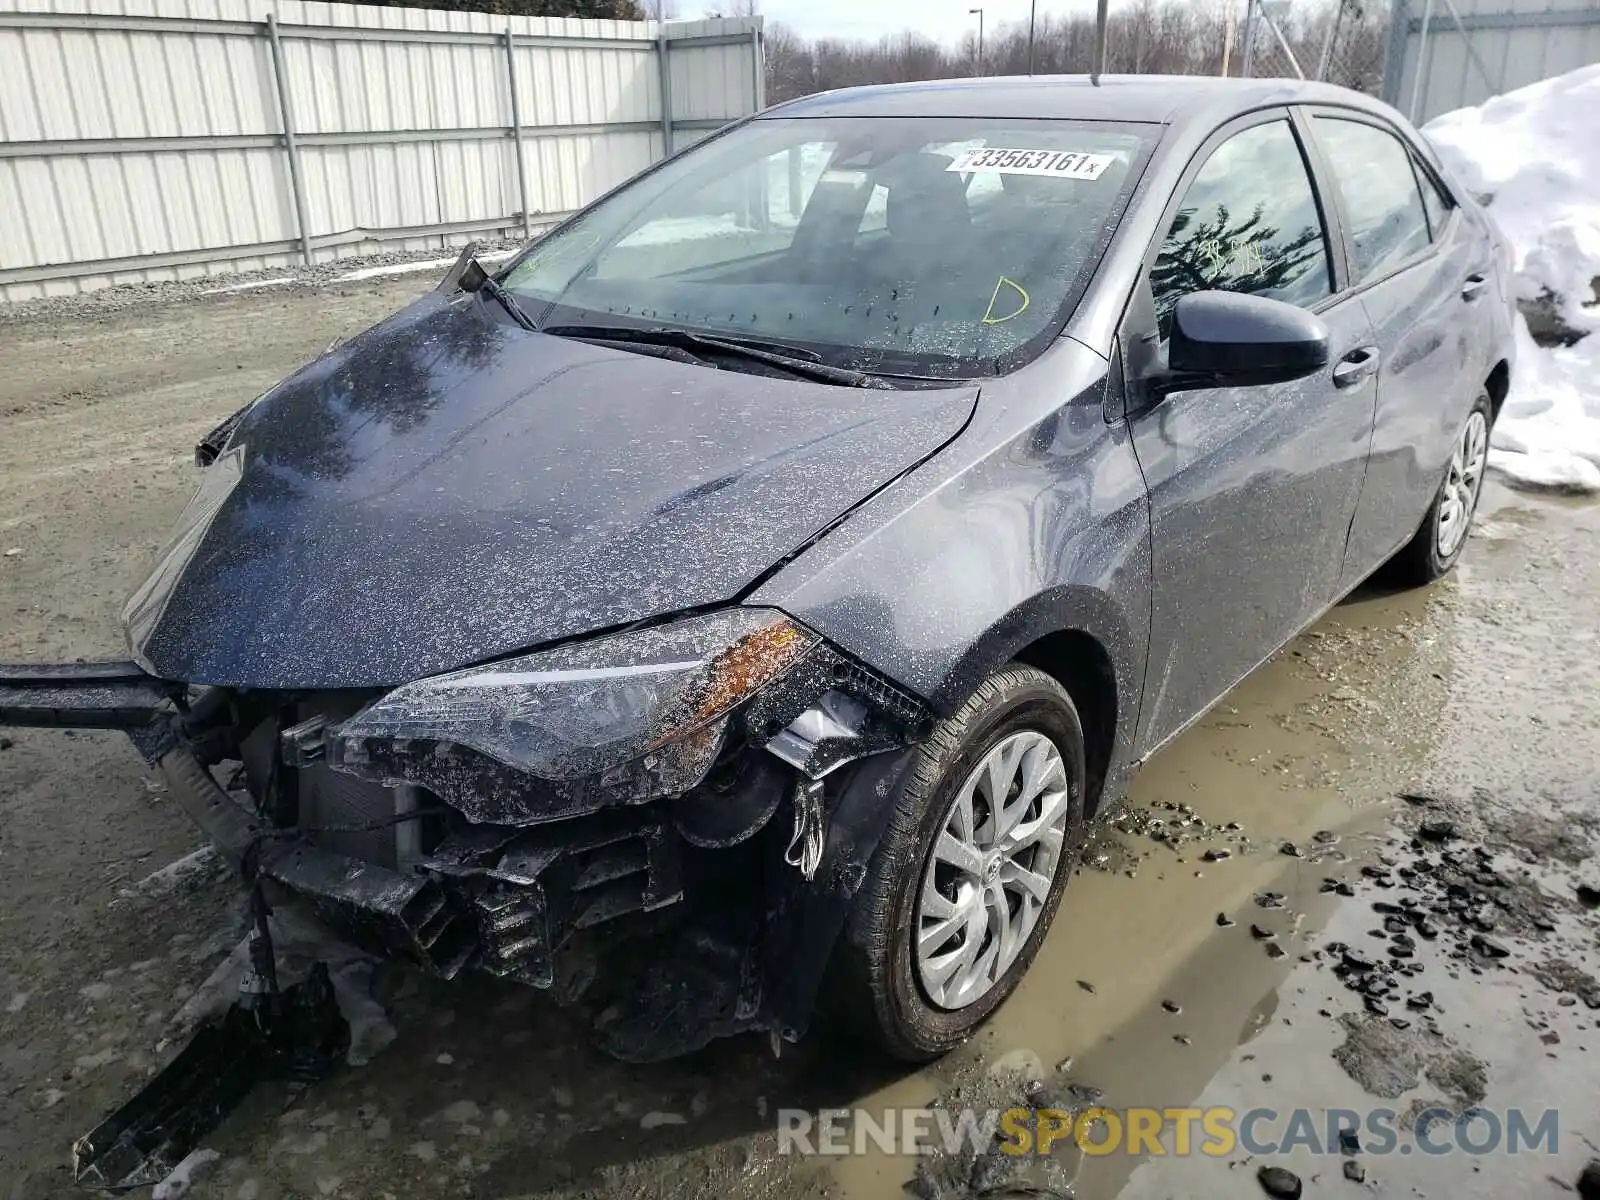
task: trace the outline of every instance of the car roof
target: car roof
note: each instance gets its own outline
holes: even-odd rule
[[[1395,113],[1369,97],[1335,85],[1293,79],[1133,75],[1038,75],[952,79],[847,88],[805,97],[768,109],[762,118],[853,116],[916,116],[1112,120],[1173,125],[1196,123],[1218,124],[1233,114],[1278,104],[1319,103],[1359,108],[1393,118]]]

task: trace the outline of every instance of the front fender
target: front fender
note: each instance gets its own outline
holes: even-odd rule
[[[1042,636],[1077,630],[1099,641],[1111,662],[1118,698],[1116,767],[1125,761],[1142,691],[1149,632],[1151,583],[1148,499],[1125,424],[1106,422],[1107,361],[1081,344],[1065,338],[1031,366],[985,386],[971,425],[955,442],[857,510],[846,523],[778,574],[746,601],[777,606],[947,714],[959,706],[983,677]]]

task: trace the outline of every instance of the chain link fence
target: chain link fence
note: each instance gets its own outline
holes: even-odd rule
[[[1261,77],[1279,76],[1321,80],[1376,95],[1382,90],[1389,38],[1387,2],[1378,0],[1248,0],[1241,39],[1242,74]]]

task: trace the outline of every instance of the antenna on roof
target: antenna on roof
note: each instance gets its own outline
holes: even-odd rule
[[[1098,0],[1094,52],[1091,74],[1095,81],[1104,73],[1106,64],[1108,15],[1109,0]]]

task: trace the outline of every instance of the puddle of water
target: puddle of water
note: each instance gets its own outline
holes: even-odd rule
[[[1490,528],[1515,529],[1518,540],[1482,538],[1456,579],[1420,592],[1359,591],[1228,697],[1206,720],[1147,764],[1135,780],[1126,806],[1135,811],[1183,801],[1213,825],[1237,821],[1254,848],[1217,864],[1200,861],[1205,842],[1173,850],[1124,834],[1113,868],[1131,859],[1138,875],[1082,869],[1027,980],[970,1048],[856,1101],[864,1109],[928,1104],[994,1062],[1053,1065],[1072,1056],[1070,1079],[1101,1088],[1110,1105],[1212,1105],[1366,1109],[1378,1103],[1404,1109],[1419,1092],[1390,1102],[1367,1095],[1331,1056],[1346,1032],[1326,1015],[1362,1011],[1324,961],[1300,962],[1299,955],[1330,940],[1359,944],[1374,921],[1369,895],[1349,900],[1319,891],[1324,876],[1353,874],[1355,866],[1286,857],[1277,848],[1286,839],[1307,847],[1317,829],[1340,830],[1339,851],[1364,857],[1384,835],[1397,791],[1425,784],[1468,796],[1481,785],[1514,811],[1542,792],[1580,790],[1592,807],[1597,752],[1594,651],[1597,617],[1592,599],[1552,598],[1548,569],[1570,559],[1574,527],[1600,532],[1600,509],[1554,506],[1492,488],[1485,500]],[[1488,1103],[1587,1114],[1595,1094],[1580,1066],[1539,1092],[1552,1061],[1529,1021],[1530,978],[1509,974],[1492,979],[1432,970],[1427,982],[1449,1018],[1446,1032],[1490,1064]],[[1243,1151],[1228,1161],[1086,1157],[1072,1147],[1056,1158],[1079,1197],[1239,1196],[1259,1191]],[[1473,1180],[1462,1195],[1514,1195],[1533,1169],[1528,1159],[1468,1160],[1459,1153],[1450,1165],[1431,1158],[1370,1160],[1369,1176],[1402,1194],[1445,1176]],[[831,1180],[847,1198],[899,1194],[916,1167],[909,1159],[870,1155],[831,1161]],[[1586,1151],[1579,1131],[1536,1171],[1573,1179]],[[1308,1155],[1284,1161],[1308,1180],[1344,1183],[1338,1158],[1312,1161]],[[1275,930],[1288,955],[1271,959],[1248,930],[1252,921]],[[1250,898],[1265,889],[1285,893],[1284,909],[1263,913]],[[1594,596],[1588,571],[1553,586]],[[1600,1044],[1587,1008],[1561,1010]],[[1218,929],[1214,915],[1226,910],[1239,924]],[[1182,1004],[1177,1015],[1162,1010],[1163,998]]]
[[[1530,964],[1588,946],[1589,970],[1594,970],[1592,928],[1556,907],[1556,929],[1524,939],[1496,931],[1495,938],[1516,948],[1504,967],[1445,956],[1446,939],[1417,945],[1424,971],[1402,985],[1403,992],[1432,994],[1431,1017],[1390,999],[1389,1012],[1409,1025],[1395,1032],[1384,1018],[1366,1015],[1330,968],[1336,953],[1296,965],[1271,993],[1271,1019],[1220,1064],[1190,1103],[1199,1107],[1226,1106],[1240,1113],[1263,1106],[1283,1115],[1262,1125],[1269,1138],[1282,1138],[1290,1111],[1308,1109],[1320,1134],[1329,1109],[1342,1108],[1365,1114],[1378,1105],[1400,1115],[1436,1103],[1457,1110],[1473,1102],[1495,1114],[1465,1127],[1466,1145],[1488,1146],[1497,1128],[1504,1137],[1508,1110],[1520,1108],[1531,1130],[1553,1109],[1557,1111],[1557,1152],[1465,1154],[1446,1127],[1430,1134],[1430,1145],[1450,1147],[1446,1156],[1432,1156],[1402,1130],[1393,1153],[1359,1158],[1367,1184],[1383,1195],[1428,1195],[1444,1185],[1452,1197],[1489,1199],[1544,1191],[1546,1178],[1570,1183],[1595,1152],[1593,1051],[1600,1050],[1600,1023],[1585,1003],[1561,1000],[1527,973]],[[1305,1146],[1256,1162],[1241,1148],[1227,1159],[1152,1157],[1138,1166],[1122,1191],[1087,1180],[1079,1196],[1150,1200],[1177,1195],[1203,1200],[1241,1195],[1240,1171],[1252,1177],[1261,1161],[1289,1168],[1310,1184],[1343,1184],[1342,1159],[1335,1148],[1321,1155]],[[1326,926],[1306,940],[1317,947],[1347,944],[1381,961],[1384,941],[1372,935],[1382,918],[1371,909],[1372,900],[1397,900],[1403,893],[1366,890],[1357,898],[1340,901],[1308,927]],[[1393,1047],[1393,1059],[1357,1065],[1367,1082],[1391,1077],[1410,1086],[1381,1098],[1370,1093],[1337,1060],[1365,1039],[1351,1024],[1373,1036],[1375,1050]],[[1497,855],[1497,867],[1510,874],[1521,871],[1514,861]],[[1552,880],[1549,893],[1559,899],[1571,891]],[[1370,1152],[1375,1142],[1365,1130],[1360,1136]],[[1434,1019],[1442,1038],[1425,1032]]]
[[[1028,979],[972,1045],[920,1072],[883,1064],[819,1030],[775,1061],[764,1040],[734,1038],[683,1061],[636,1069],[600,1057],[573,1019],[522,990],[480,979],[393,996],[401,1038],[367,1067],[337,1077],[308,1095],[301,1129],[264,1088],[213,1140],[226,1156],[216,1188],[231,1195],[247,1175],[268,1180],[262,1199],[315,1192],[335,1175],[376,1190],[508,1194],[770,1197],[903,1195],[917,1161],[880,1154],[823,1161],[776,1154],[776,1109],[966,1103],[1024,1104],[1021,1079],[990,1077],[994,1064],[1022,1065],[1057,1089],[1067,1079],[1102,1089],[1109,1105],[1405,1106],[1430,1086],[1391,1102],[1368,1097],[1331,1057],[1346,1031],[1326,1016],[1359,1010],[1328,967],[1298,956],[1333,939],[1356,943],[1373,923],[1369,895],[1345,899],[1319,891],[1324,876],[1350,876],[1355,864],[1281,854],[1285,840],[1309,852],[1320,829],[1339,832],[1335,853],[1368,856],[1388,826],[1399,789],[1452,797],[1452,815],[1499,840],[1554,847],[1595,803],[1600,720],[1594,662],[1600,509],[1545,508],[1502,495],[1487,515],[1518,534],[1475,544],[1459,577],[1418,593],[1359,592],[1237,689],[1207,719],[1152,760],[1136,777],[1122,829],[1102,831],[1109,870],[1081,869]],[[1487,1104],[1559,1105],[1574,1123],[1553,1163],[1369,1160],[1369,1177],[1400,1195],[1445,1184],[1453,1193],[1521,1195],[1548,1170],[1569,1181],[1592,1125],[1593,1075],[1582,1048],[1600,1036],[1582,1003],[1564,1009],[1527,973],[1450,978],[1429,968],[1444,1032],[1487,1063]],[[1050,1164],[1083,1200],[1258,1195],[1253,1162],[1085,1156],[1065,1145]],[[1215,832],[1177,847],[1150,837],[1149,816],[1171,821],[1186,804]],[[1338,1162],[1288,1157],[1289,1166],[1331,1188],[1342,1183]],[[1584,871],[1550,859],[1539,869],[1546,888],[1568,893]],[[1593,924],[1556,932],[1590,949],[1572,959],[1595,974]],[[468,1099],[487,1117],[458,1123],[439,1114]],[[1250,924],[1272,930],[1287,954],[1271,959]],[[1252,897],[1269,890],[1284,894],[1283,908],[1259,909]],[[1234,852],[1220,863],[1202,859],[1211,844]],[[404,1149],[426,1142],[438,1155],[428,1162]],[[319,1131],[327,1145],[304,1151]]]

